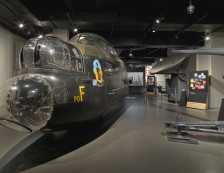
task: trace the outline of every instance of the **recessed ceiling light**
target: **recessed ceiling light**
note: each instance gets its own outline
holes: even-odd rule
[[[189,2],[189,7],[188,5],[187,10],[188,14],[193,14],[195,9],[195,6],[193,5],[191,0]]]
[[[161,22],[159,21],[161,20],[157,19],[154,21],[158,24]]]
[[[79,30],[76,28],[75,27],[74,32],[77,32]]]
[[[207,41],[211,40],[210,39],[210,36],[206,36],[205,39]]]
[[[156,32],[154,28],[152,31],[154,34]]]
[[[19,27],[22,28],[25,26],[21,23],[20,25],[19,23]]]
[[[159,61],[162,62],[163,60],[163,58],[160,58]]]
[[[133,53],[131,51],[129,54],[129,57],[132,57],[133,55]]]

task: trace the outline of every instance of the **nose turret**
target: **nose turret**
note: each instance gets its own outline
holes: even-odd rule
[[[0,118],[0,124],[1,124],[13,129],[23,131],[35,131],[43,128],[51,117],[53,109],[53,94],[51,88],[45,79],[40,75],[34,75],[28,74],[30,75],[26,75],[18,76],[9,80],[0,87],[0,107],[1,111]]]

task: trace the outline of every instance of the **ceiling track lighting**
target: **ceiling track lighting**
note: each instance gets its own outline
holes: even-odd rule
[[[131,50],[129,53],[129,57],[133,57],[133,54]]]
[[[195,9],[195,6],[192,4],[192,0],[189,1],[189,7],[188,5],[187,10],[188,14],[193,14]]]
[[[158,17],[160,18],[156,18],[151,28],[151,32],[154,33],[157,31],[153,28],[159,25],[164,19],[164,17]]]
[[[160,24],[164,19],[164,17],[158,17],[160,18],[156,18],[155,22],[156,24]]]

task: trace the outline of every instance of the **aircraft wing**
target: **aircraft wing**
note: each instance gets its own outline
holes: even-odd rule
[[[214,55],[224,55],[224,48],[213,48],[209,49],[197,49],[181,50],[172,50],[172,53],[177,54],[199,54]]]

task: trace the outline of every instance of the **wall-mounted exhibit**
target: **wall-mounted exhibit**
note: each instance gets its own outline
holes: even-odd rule
[[[152,66],[145,66],[145,80],[147,84],[148,76],[152,75],[150,73],[150,71],[152,68]]]
[[[189,72],[189,92],[187,106],[188,107],[200,109],[208,109],[208,71],[193,71]]]
[[[151,92],[154,93],[155,87],[155,76],[150,75],[152,76],[148,76],[147,81],[147,92]]]
[[[131,83],[129,83],[129,86],[143,86],[143,72],[128,72],[128,78],[133,80],[132,81]]]

